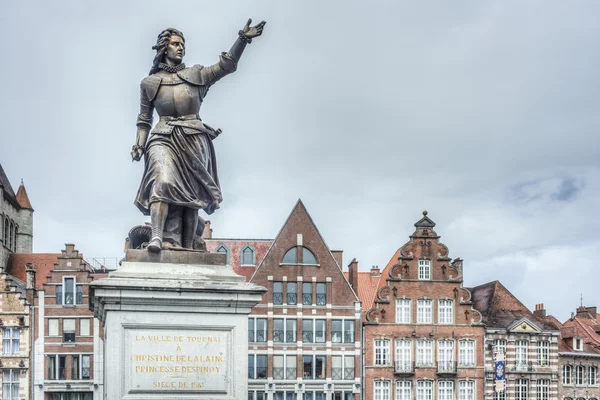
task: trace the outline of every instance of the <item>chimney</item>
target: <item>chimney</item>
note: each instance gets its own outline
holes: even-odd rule
[[[546,316],[546,311],[543,303],[539,303],[541,304],[536,304],[535,307],[534,315],[541,318],[545,318]]]
[[[592,306],[590,307],[586,307],[587,311],[592,317],[594,319],[598,318],[597,317],[597,308],[596,306]]]
[[[212,239],[212,235],[213,231],[211,227],[211,222],[210,220],[206,220],[204,223],[204,229],[202,233],[202,238],[205,239]]]
[[[26,296],[29,302],[33,305],[36,288],[36,271],[34,265],[31,263],[26,263]]]
[[[577,308],[576,313],[576,318],[587,318],[587,319],[591,318],[590,314],[589,314],[587,309],[585,306],[581,306]]]
[[[357,294],[358,292],[358,263],[356,259],[357,258],[354,258],[348,267],[349,271],[348,275],[350,284],[353,289]]]
[[[370,271],[370,276],[373,277],[379,277],[381,274],[379,267],[377,265],[373,265]]]

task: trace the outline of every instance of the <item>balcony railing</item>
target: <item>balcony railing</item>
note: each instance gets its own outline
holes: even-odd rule
[[[292,331],[287,331],[286,334],[286,342],[296,342],[296,331],[294,330]]]
[[[82,367],[82,378],[80,379],[88,380],[86,379],[90,379],[90,367]]]
[[[257,332],[252,331],[248,331],[248,341],[251,342],[266,342],[266,332],[262,331],[255,331]]]
[[[344,342],[347,343],[353,343],[355,339],[354,338],[354,332],[345,332],[344,335]]]
[[[286,368],[286,379],[291,379],[295,380],[297,376],[297,369],[295,368]]]
[[[437,373],[440,374],[456,374],[456,362],[450,361],[439,361],[437,364]]]
[[[516,361],[514,365],[512,366],[511,371],[524,372],[532,372],[535,370],[531,361],[527,362],[528,361]]]
[[[248,368],[248,378],[250,379],[254,379],[254,368],[250,366]]]
[[[311,331],[304,331],[303,330],[302,335],[303,342],[309,343],[313,343],[313,332]]]
[[[324,332],[317,332],[315,336],[315,343],[325,343],[326,336]]]
[[[394,370],[395,374],[413,374],[414,372],[414,363],[413,363],[409,361],[396,361],[395,364],[395,368]]]
[[[275,368],[274,366],[273,371],[273,379],[283,380],[284,378],[284,374],[285,370],[283,367],[279,367]]]
[[[349,380],[354,379],[354,368],[344,368],[344,378],[345,380]]]
[[[316,305],[321,306],[325,306],[326,304],[326,294],[317,294],[316,297]]]
[[[306,293],[302,295],[302,301],[303,305],[312,305],[312,294],[310,293]]]
[[[287,304],[290,305],[296,305],[297,303],[297,294],[295,293],[288,293],[287,296]]]
[[[332,368],[332,379],[335,380],[342,380],[343,370],[342,368]]]
[[[275,305],[279,305],[283,304],[283,293],[279,292],[277,293],[273,293],[273,304]]]
[[[284,341],[284,336],[285,332],[282,330],[274,330],[273,333],[273,341],[276,342],[280,343]]]
[[[417,369],[418,368],[433,368],[434,366],[433,362],[429,361],[425,361],[421,360],[422,361],[417,360],[415,365]]]
[[[62,293],[56,293],[56,304],[62,304]]]
[[[332,331],[331,333],[332,343],[341,343],[342,341],[342,332],[340,331]]]

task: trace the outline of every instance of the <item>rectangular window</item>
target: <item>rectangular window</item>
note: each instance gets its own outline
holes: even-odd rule
[[[296,333],[297,329],[297,326],[296,319],[293,319],[289,318],[291,319],[286,319],[286,331],[285,335],[287,344],[288,343],[292,343],[297,341]]]
[[[583,350],[583,342],[581,338],[579,337],[575,337],[573,340],[574,346],[574,350],[581,351]]]
[[[90,319],[80,319],[80,336],[90,336]]]
[[[390,381],[380,380],[376,380],[374,383],[374,400],[390,400],[390,386],[391,382]]]
[[[73,305],[75,300],[75,279],[73,278],[64,278],[65,293],[64,296],[64,304],[69,305]]]
[[[548,366],[549,364],[549,354],[550,342],[548,341],[540,341],[538,342],[537,353],[537,360],[538,366]]]
[[[516,380],[515,389],[515,399],[518,400],[528,400],[528,380],[524,379],[518,379]]]
[[[255,342],[255,318],[249,318],[248,321],[248,342]]]
[[[19,390],[20,382],[19,384],[20,376],[20,370],[16,369],[4,369],[2,376],[3,377],[2,384],[2,400],[19,400]]]
[[[57,379],[56,366],[56,356],[52,355],[48,356],[48,361],[47,365],[48,371],[47,375],[49,380],[53,380]]]
[[[273,304],[276,305],[282,305],[283,303],[283,282],[273,282],[273,295],[272,293],[273,299]]]
[[[296,380],[297,378],[297,356],[295,355],[286,355],[286,379],[291,380]]]
[[[505,391],[501,392],[498,392],[494,391],[493,394],[493,400],[506,400],[506,393]]]
[[[506,354],[506,346],[507,344],[506,340],[502,339],[495,339],[493,343],[493,350],[494,354],[498,354],[498,353],[502,354]]]
[[[396,323],[403,324],[407,324],[411,323],[411,299],[396,299]]]
[[[56,304],[58,305],[62,305],[63,303],[63,286],[61,285],[57,285],[56,288]]]
[[[80,370],[79,360],[80,361],[79,355],[72,355],[71,366],[71,379],[74,380],[79,380],[80,378],[79,374]]]
[[[375,342],[375,365],[390,365],[390,340],[384,339],[376,339]]]
[[[417,340],[417,357],[416,361],[418,366],[423,367],[431,367],[433,364],[433,341],[429,340]]]
[[[473,381],[459,381],[459,400],[475,400],[475,390],[474,385],[475,387],[475,382]]]
[[[302,286],[303,293],[302,296],[302,304],[305,305],[312,305],[312,283],[303,283]]]
[[[285,334],[284,321],[286,320],[278,318],[273,319],[273,342],[278,343],[284,342]]]
[[[273,367],[273,379],[277,380],[281,380],[285,379],[284,355],[275,355],[272,357]]]
[[[86,380],[90,379],[91,373],[90,375],[91,369],[91,356],[89,355],[83,355],[82,358],[82,368],[81,379],[85,379]]]
[[[315,379],[325,379],[326,375],[326,356],[324,355],[316,355],[315,358]]]
[[[297,303],[297,283],[295,282],[288,282],[287,285],[287,304],[290,305],[296,305]]]
[[[517,371],[526,371],[528,368],[528,342],[524,340],[517,340],[515,344],[515,350],[516,354],[515,365]]]
[[[302,341],[306,343],[314,343],[313,329],[314,321],[313,319],[303,319],[302,322]]]
[[[454,382],[450,381],[438,381],[438,400],[453,400],[454,398],[453,394],[454,388]]]
[[[578,385],[583,385],[584,383],[584,375],[585,367],[582,365],[577,365],[575,371],[575,384]]]
[[[20,353],[20,338],[21,330],[18,328],[5,328],[3,334],[3,355],[16,355]]]
[[[303,379],[325,379],[326,364],[325,363],[326,356],[322,355],[310,355],[306,356],[303,356]]]
[[[453,307],[453,301],[446,299],[441,299],[438,303],[438,320],[439,324],[453,324],[453,314],[454,316]]]
[[[61,380],[66,380],[66,356],[64,355],[59,355],[58,358],[58,379]]]
[[[417,323],[432,323],[432,309],[433,301],[430,299],[419,299],[417,302]]]
[[[550,380],[546,379],[541,379],[537,381],[537,400],[549,400],[549,396]]]
[[[83,304],[83,286],[81,285],[76,285],[76,296],[75,301],[76,299],[76,304]]]
[[[428,260],[419,260],[418,271],[418,276],[419,280],[431,280],[431,262]]]
[[[459,343],[459,364],[464,367],[468,367],[475,366],[475,341],[471,340],[460,340]]]
[[[249,318],[248,323],[248,342],[267,342],[267,318]]]
[[[332,380],[341,380],[343,376],[343,356],[332,356],[331,360],[332,362]]]
[[[433,385],[433,381],[426,381],[420,380],[418,381],[417,382],[417,400],[432,400]]]
[[[571,385],[572,383],[572,366],[570,365],[565,364],[564,366],[563,364],[563,384],[566,385]]]
[[[395,400],[412,400],[411,382],[409,381],[396,381],[396,396]]]
[[[450,340],[439,340],[438,343],[438,371],[443,372],[451,372],[455,371],[453,356],[454,352],[454,342]]]
[[[325,306],[327,302],[326,289],[326,283],[317,283],[316,286],[316,305],[319,306]]]
[[[59,320],[55,318],[51,318],[53,319],[48,319],[48,336],[59,336]]]
[[[248,379],[267,379],[267,355],[248,355]]]
[[[395,351],[396,349],[395,358],[395,372],[412,372],[412,350],[411,352],[412,342],[408,340],[397,339],[395,343]]]
[[[597,370],[598,370],[596,366],[589,366],[588,373],[588,384],[591,386],[595,386],[598,384],[597,379]]]
[[[63,319],[63,343],[75,343],[76,329],[75,325],[77,320],[73,319]]]
[[[354,361],[354,356],[344,356],[344,379],[347,380],[352,380],[355,378],[354,374],[355,370]]]
[[[343,336],[342,325],[343,321],[341,320],[332,320],[332,326],[331,339],[332,343],[341,343],[342,341],[342,334]]]
[[[344,343],[354,343],[355,339],[354,329],[355,327],[355,321],[353,320],[344,320]]]
[[[315,322],[315,343],[325,343],[326,341],[326,320],[322,319],[316,319]]]

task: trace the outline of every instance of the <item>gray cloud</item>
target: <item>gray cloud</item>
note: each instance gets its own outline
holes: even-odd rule
[[[529,306],[543,301],[551,313],[566,319],[582,292],[588,304],[600,304],[598,292],[591,284],[592,248],[598,245],[600,222],[594,211],[600,199],[600,146],[598,142],[600,47],[597,2],[579,2],[577,7],[556,1],[534,1],[523,3],[431,4],[391,2],[316,2],[245,1],[234,4],[182,1],[169,8],[163,1],[7,2],[1,5],[0,22],[8,36],[0,72],[4,78],[0,107],[4,116],[0,160],[14,184],[23,176],[36,212],[35,251],[58,251],[65,242],[74,242],[88,256],[120,256],[128,228],[146,220],[132,205],[143,165],[131,163],[128,152],[134,140],[139,84],[151,65],[153,41],[160,30],[171,25],[186,33],[187,64],[215,62],[220,51],[227,50],[248,17],[268,20],[264,36],[247,48],[237,73],[215,85],[200,111],[204,120],[225,132],[215,141],[225,202],[211,217],[217,236],[274,237],[298,197],[302,198],[331,248],[344,248],[346,261],[357,256],[363,269],[384,264],[407,239],[422,209],[428,209],[452,255],[465,258],[466,284],[472,285],[498,278]],[[559,297],[555,292],[566,275],[570,276]]]

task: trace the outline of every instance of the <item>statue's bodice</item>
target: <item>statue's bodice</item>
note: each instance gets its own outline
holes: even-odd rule
[[[153,104],[159,116],[164,117],[164,116],[177,117],[193,114],[198,114],[202,103],[202,97],[200,88],[184,81],[175,74],[161,75],[162,80],[155,98]]]

